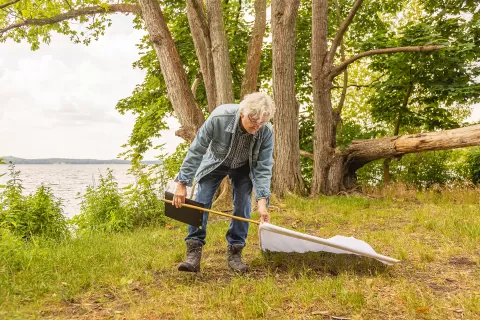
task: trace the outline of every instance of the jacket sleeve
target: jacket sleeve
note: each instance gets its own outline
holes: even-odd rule
[[[194,140],[190,146],[186,156],[181,166],[179,173],[174,181],[179,182],[183,184],[188,186],[192,186],[192,182],[196,172],[201,163],[202,159],[208,148],[213,136],[213,117],[209,117],[204,123],[199,130]]]
[[[268,204],[271,193],[270,188],[272,175],[273,161],[273,156],[274,142],[272,129],[268,131],[263,140],[260,149],[256,167],[253,168],[253,184],[255,192],[255,200],[257,201],[262,198],[266,198]]]

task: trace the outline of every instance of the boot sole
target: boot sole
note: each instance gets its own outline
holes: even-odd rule
[[[249,268],[243,269],[237,269],[233,268],[229,265],[228,264],[229,269],[235,273],[240,274],[244,274],[249,272]]]
[[[190,272],[195,273],[200,272],[200,267],[196,268],[192,266],[188,266],[184,264],[180,264],[178,267],[178,271],[186,272]]]

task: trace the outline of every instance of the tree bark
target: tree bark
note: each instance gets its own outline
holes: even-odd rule
[[[207,9],[210,33],[210,37],[212,42],[212,51],[217,92],[217,106],[222,104],[234,102],[233,86],[230,62],[228,45],[223,20],[223,15],[222,0],[207,0]]]
[[[332,84],[327,76],[330,71],[331,66],[327,63],[328,47],[328,0],[319,0],[312,3],[312,35],[311,58],[311,69],[312,79],[314,111],[314,120],[315,124],[313,141],[314,151],[314,170],[312,180],[311,194],[314,195],[321,193],[325,194],[338,193],[340,182],[336,185],[328,185],[329,173],[332,165],[336,164],[337,168],[332,168],[335,172],[339,171],[339,162],[335,160],[335,136],[336,124],[333,113],[331,101],[331,91]]]
[[[282,196],[289,192],[304,193],[304,186],[300,168],[299,136],[298,135],[299,127],[298,123],[299,111],[299,105],[295,96],[294,73],[295,42],[296,36],[296,19],[300,0],[287,1],[283,0],[273,0],[272,5],[272,27],[273,93],[276,109],[274,120],[275,126],[274,135],[275,143],[274,152],[275,164],[273,170],[273,190],[277,195]]]
[[[368,140],[354,140],[349,147],[345,149],[342,153],[349,163],[357,162],[365,164],[371,161],[383,158],[389,158],[402,156],[403,154],[437,150],[445,150],[480,145],[480,125],[471,126],[455,129],[436,132],[414,134],[402,136],[397,136]]]
[[[215,76],[209,27],[207,21],[203,8],[203,4],[201,0],[187,0],[187,15],[192,36],[197,56],[202,74],[207,96],[208,104],[208,108],[211,113],[217,105],[216,90]]]
[[[246,62],[245,73],[242,81],[241,92],[241,100],[246,94],[256,92],[258,75],[260,65],[263,40],[266,28],[266,0],[255,0],[255,20],[252,32],[252,36],[249,43]]]
[[[197,107],[177,50],[169,30],[158,2],[154,0],[139,0],[139,2],[144,20],[159,61],[162,73],[164,77],[169,97],[175,112],[182,126],[176,133],[176,135],[188,141],[193,141],[197,131],[205,120],[202,111]]]

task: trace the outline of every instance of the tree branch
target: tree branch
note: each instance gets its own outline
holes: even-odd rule
[[[343,87],[339,103],[335,111],[340,117],[343,108],[346,96],[346,94],[348,87],[348,74],[347,70],[344,72]],[[343,39],[340,39],[340,46],[341,62],[343,62],[346,60],[345,55],[345,47]],[[338,22],[340,23],[341,15],[340,6],[337,0],[335,2]],[[341,131],[340,134],[341,136]]]
[[[300,151],[300,155],[311,159],[313,160],[314,159],[314,155],[311,153],[301,150]]]
[[[70,10],[73,10],[73,8],[69,2],[68,0],[64,0],[65,3],[69,6]]]
[[[362,88],[366,88],[374,86],[372,84],[368,85],[360,85],[354,84],[350,84],[346,86],[349,88],[351,87]],[[342,86],[332,86],[332,89],[342,89],[344,88],[343,84]]]
[[[356,0],[355,4],[354,4],[345,20],[342,22],[332,43],[330,50],[328,54],[327,62],[329,65],[333,63],[333,59],[336,53],[336,51],[340,43],[341,42],[346,31],[353,20],[354,17],[361,5],[363,1],[364,0]]]
[[[403,52],[428,52],[438,50],[445,47],[441,45],[432,45],[430,46],[419,46],[403,47],[389,48],[377,49],[364,52],[350,58],[345,61],[339,65],[333,68],[329,76],[331,80],[332,79],[337,76],[345,70],[348,66],[350,64],[357,60],[362,58],[368,56],[379,54],[385,54]]]
[[[449,130],[434,132],[413,134],[401,136],[386,137],[382,138],[365,140],[354,140],[346,149],[342,151],[342,155],[346,157],[348,162],[358,162],[362,166],[366,163],[377,159],[397,157],[409,153],[415,153],[436,150],[445,150],[480,145],[480,125],[475,125],[466,127]]]
[[[186,2],[191,5],[195,12],[197,16],[196,18],[200,24],[200,26],[205,38],[210,39],[210,33],[207,18],[204,11],[202,3],[197,2],[197,0],[189,0]]]
[[[124,13],[132,13],[140,15],[141,11],[139,6],[130,4],[113,4],[108,6],[108,10],[100,6],[96,6],[83,8],[76,10],[72,10],[58,15],[53,17],[40,19],[27,19],[23,21],[12,24],[4,29],[0,29],[0,35],[10,30],[18,28],[25,26],[40,26],[52,24],[86,15],[90,15],[98,13],[115,13],[119,12]]]
[[[21,0],[12,0],[12,1],[5,3],[1,5],[0,4],[0,9],[3,9],[20,1]]]
[[[198,72],[192,85],[191,90],[193,95],[196,100],[197,97],[197,90],[199,85],[202,78],[202,73],[200,72]]]

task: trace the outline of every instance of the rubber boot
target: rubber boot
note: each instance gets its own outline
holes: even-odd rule
[[[191,272],[200,272],[200,264],[202,252],[202,248],[203,246],[202,242],[195,240],[186,240],[186,247],[187,245],[186,253],[186,257],[185,261],[178,265],[178,271]]]

